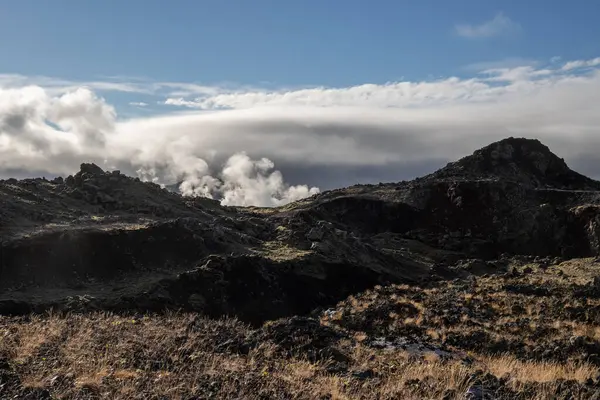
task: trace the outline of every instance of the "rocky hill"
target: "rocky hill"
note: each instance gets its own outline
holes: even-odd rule
[[[157,398],[229,398],[237,392],[244,398],[313,398],[310,393],[329,398],[549,398],[600,398],[597,369],[600,365],[600,277],[593,259],[600,254],[600,183],[570,170],[565,162],[537,140],[508,138],[490,145],[431,174],[408,182],[357,186],[326,192],[279,208],[223,207],[215,200],[183,197],[173,191],[85,163],[75,175],[62,179],[0,180],[0,314],[5,315],[0,325],[0,395],[36,398],[147,398],[193,374],[191,354],[174,355],[194,342],[206,357],[220,354],[221,362],[246,364],[251,355],[268,373],[250,378],[216,368],[218,376],[199,378],[197,389],[183,385],[175,394]],[[86,346],[110,346],[125,339],[134,342],[175,323],[165,335],[178,344],[159,367],[147,365],[149,349],[132,354],[134,347],[117,350],[101,380],[88,387],[68,360],[74,338],[93,320],[99,331],[114,324],[143,317],[149,331],[128,330],[112,337],[87,331]],[[281,360],[305,362],[311,384],[300,384],[277,366]],[[119,394],[124,385],[112,382],[116,368],[137,376],[133,395]],[[148,380],[160,373],[181,375],[164,387],[147,387]],[[426,368],[412,379],[396,378],[408,368]],[[27,337],[55,337],[43,327],[55,327],[56,339],[32,343]],[[201,317],[205,336],[190,335]],[[52,368],[42,366],[36,356],[55,362]],[[31,318],[49,311],[54,314],[39,321]],[[531,372],[530,377],[512,370],[522,368]],[[54,378],[71,383],[47,383]],[[391,388],[390,379],[403,383]],[[274,346],[265,354],[264,343]],[[266,391],[263,397],[253,384]]]

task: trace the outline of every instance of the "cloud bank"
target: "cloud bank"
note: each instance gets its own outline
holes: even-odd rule
[[[27,79],[22,87],[12,81],[0,90],[0,174],[6,176],[47,175],[66,175],[75,172],[82,161],[94,161],[106,169],[118,169],[146,180],[167,184],[179,183],[182,193],[220,198],[223,204],[272,206],[284,204],[326,189],[362,182],[397,181],[425,174],[486,144],[510,136],[538,137],[573,167],[599,178],[600,122],[600,66],[595,60],[575,60],[538,67],[526,66],[489,69],[469,78],[455,78],[417,82],[392,82],[380,85],[368,84],[343,88],[318,87],[294,89],[220,88],[192,84],[136,83],[138,89],[154,93],[156,86],[168,91],[155,96],[157,101],[177,110],[145,118],[119,119],[117,110],[97,93],[103,90],[122,90],[123,81],[103,89],[66,84],[62,89]]]

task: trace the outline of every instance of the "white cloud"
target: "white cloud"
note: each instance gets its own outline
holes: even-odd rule
[[[399,180],[426,173],[448,161],[468,154],[479,147],[508,136],[538,137],[568,161],[590,173],[600,175],[596,153],[600,153],[600,139],[597,134],[600,123],[600,67],[582,59],[543,69],[530,66],[492,69],[467,79],[452,78],[418,82],[393,82],[382,85],[368,84],[342,88],[266,89],[208,90],[190,99],[182,97],[170,104],[202,109],[119,121],[113,107],[89,89],[82,88],[59,93],[40,86],[25,86],[0,89],[0,172],[15,171],[64,175],[75,172],[82,161],[95,161],[106,169],[117,168],[145,179],[170,184],[183,181],[180,189],[186,193],[220,198],[224,204],[277,205],[315,193],[316,186],[329,187],[354,183],[359,179],[380,180]],[[563,68],[573,62],[587,66],[585,70]]]
[[[220,175],[222,180],[213,179],[206,183],[206,175],[201,177],[202,181],[196,186],[188,180],[181,185],[181,191],[187,195],[198,194],[206,195],[206,189],[210,188],[221,198],[224,205],[280,205],[316,194],[320,191],[315,187],[310,188],[305,185],[289,186],[285,184],[281,172],[273,171],[274,163],[268,159],[253,160],[244,153],[238,153],[228,159]],[[203,192],[197,193],[199,187]]]
[[[180,96],[203,95],[214,95],[219,93],[223,91],[224,89],[220,87],[204,85],[196,84],[192,83],[172,82],[162,82],[157,85],[157,88],[168,89],[171,96]]]
[[[164,101],[164,105],[180,106],[192,108],[199,108],[199,106],[197,102],[193,100],[186,100],[182,98],[169,98]]]
[[[365,84],[351,87],[335,88],[318,87],[293,90],[266,90],[226,93],[189,99],[179,98],[167,98],[164,104],[204,110],[243,109],[262,107],[360,107],[384,109],[393,108],[419,107],[484,102],[509,95],[517,90],[540,87],[549,83],[541,78],[553,79],[559,71],[548,69],[537,69],[531,66],[522,66],[513,68],[499,68],[482,71],[481,75],[473,78],[463,79],[452,77],[438,80],[415,82],[393,82],[385,84]],[[492,85],[491,82],[506,82],[502,85]]]
[[[41,170],[64,170],[73,165],[73,161],[82,157],[101,155],[97,150],[103,148],[107,135],[115,130],[114,120],[115,112],[113,108],[97,97],[91,91],[82,88],[54,97],[49,96],[44,89],[34,86],[28,86],[18,89],[0,89],[0,169]]]
[[[130,102],[129,104],[130,106],[141,107],[147,107],[148,105],[148,103],[142,102]]]
[[[563,71],[569,71],[575,69],[589,67],[595,67],[600,65],[600,57],[589,60],[581,60],[571,61],[564,64],[562,68]]]
[[[251,90],[249,86],[245,87],[237,85],[227,84],[212,86],[182,82],[157,82],[142,78],[129,77],[123,76],[107,77],[103,80],[87,80],[81,81],[43,76],[28,76],[17,74],[0,74],[0,88],[17,88],[29,85],[44,87],[49,94],[58,94],[84,87],[94,91],[107,92],[118,92],[134,94],[157,95],[165,95],[177,97],[199,95],[213,95],[241,90]]]
[[[477,97],[485,97],[485,91],[489,87],[484,83],[475,79],[463,80],[454,77],[437,81],[411,82],[395,82],[382,85],[368,84],[344,88],[327,88],[321,87],[293,90],[237,92],[220,94],[188,100],[180,98],[175,99],[171,98],[166,100],[165,104],[182,106],[203,109],[251,108],[258,105],[262,106],[337,107],[349,107],[360,106],[384,108],[389,107],[402,107],[473,99]]]
[[[501,12],[495,15],[493,19],[482,23],[478,25],[464,24],[459,24],[455,26],[455,30],[458,35],[467,38],[486,38],[503,35],[513,34],[521,30],[521,26],[512,20]]]
[[[483,71],[481,73],[489,76],[484,80],[492,82],[496,81],[500,82],[504,81],[509,82],[522,82],[534,80],[534,79],[546,76],[550,76],[555,72],[550,69],[536,69],[530,66],[520,66],[522,67],[508,68],[500,68]]]
[[[0,74],[0,87],[5,88],[17,88],[25,86],[43,86],[48,94],[60,94],[68,91],[72,91],[82,87],[97,91],[117,92],[147,94],[154,94],[159,87],[155,84],[148,82],[105,81],[76,81],[65,79],[42,76],[27,76],[16,74]]]
[[[532,59],[517,57],[509,57],[499,60],[478,62],[469,64],[463,67],[463,70],[473,72],[480,72],[489,70],[506,69],[510,69],[520,67],[529,66],[534,67],[539,65],[539,61]]]

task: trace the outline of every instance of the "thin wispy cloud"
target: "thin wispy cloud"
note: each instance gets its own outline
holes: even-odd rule
[[[153,81],[145,78],[120,76],[106,77],[102,80],[73,80],[44,76],[29,76],[17,74],[0,74],[0,88],[18,88],[28,86],[41,86],[50,94],[57,95],[80,88],[86,88],[98,92],[113,92],[154,96],[178,98],[193,96],[213,96],[221,94],[228,94],[256,90],[258,89],[252,86],[227,83],[216,85],[205,85],[187,82]],[[139,107],[149,106],[144,102],[133,102],[128,105]],[[175,105],[186,105],[184,101],[174,101]]]
[[[94,91],[113,92],[120,92],[134,94],[146,94],[150,95],[156,93],[160,86],[154,83],[148,82],[143,82],[111,80],[100,80],[80,81],[44,76],[28,76],[17,74],[0,74],[0,87],[5,88],[17,88],[25,86],[37,86],[44,87],[50,94],[58,94],[84,87]]]
[[[455,31],[459,36],[471,39],[486,38],[513,34],[521,31],[521,26],[503,13],[499,12],[492,19],[479,24],[457,24],[455,27]]]
[[[118,110],[88,86],[56,94],[56,85],[49,88],[24,81],[22,87],[0,88],[0,175],[66,175],[75,172],[81,162],[92,161],[107,169],[118,169],[146,180],[167,184],[179,183],[183,193],[221,199],[226,204],[278,205],[316,193],[320,189],[331,188],[363,181],[398,181],[427,173],[492,141],[511,136],[539,137],[573,166],[591,175],[600,176],[600,139],[597,134],[600,123],[600,66],[593,60],[573,60],[547,67],[522,66],[510,68],[497,68],[466,78],[453,77],[439,80],[393,82],[381,85],[371,84],[334,88],[319,87],[292,89],[222,89],[218,87],[170,103],[172,108],[186,110],[147,117],[119,118]],[[160,83],[147,82],[147,88],[162,87]],[[564,68],[569,65],[579,65],[586,68]]]
[[[509,57],[503,59],[477,62],[465,65],[462,69],[468,72],[479,72],[497,69],[509,68],[514,68],[526,66],[538,66],[541,61],[533,59],[518,57]]]
[[[595,60],[582,60],[565,63],[563,66],[538,68],[531,65],[485,69],[473,77],[462,79],[455,77],[426,81],[412,81],[392,82],[385,84],[366,84],[349,87],[326,87],[304,88],[292,90],[264,90],[242,91],[190,98],[168,98],[164,101],[166,105],[205,110],[242,109],[261,107],[334,107],[395,108],[410,108],[496,101],[499,97],[511,95],[517,91],[535,90],[570,76],[564,75],[565,67],[572,64],[593,66]]]
[[[600,66],[600,57],[589,60],[578,60],[565,63],[562,68],[563,71],[567,71],[580,68],[584,68],[588,67],[589,68],[593,67]]]

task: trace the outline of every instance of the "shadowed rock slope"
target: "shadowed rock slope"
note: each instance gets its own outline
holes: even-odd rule
[[[283,207],[270,209],[223,207],[211,199],[183,197],[161,187],[122,175],[119,171],[104,171],[94,164],[82,164],[79,172],[66,178],[0,181],[0,232],[1,238],[0,313],[18,314],[49,309],[76,310],[157,311],[169,308],[202,312],[210,316],[231,315],[254,324],[284,316],[307,313],[318,307],[327,307],[348,296],[380,284],[419,284],[431,279],[465,277],[459,265],[473,259],[492,265],[505,254],[569,258],[597,255],[600,249],[598,210],[600,183],[570,170],[564,162],[537,140],[509,138],[492,144],[432,174],[407,182],[357,186],[326,192]]]

